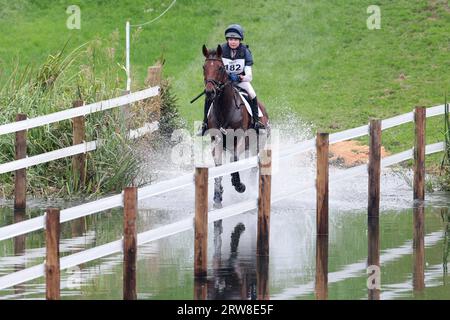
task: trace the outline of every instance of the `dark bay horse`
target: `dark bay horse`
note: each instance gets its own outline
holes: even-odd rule
[[[218,166],[222,164],[223,151],[228,150],[232,155],[232,161],[238,161],[240,155],[244,152],[248,151],[252,144],[257,145],[251,150],[258,150],[262,140],[251,126],[252,122],[251,116],[247,111],[244,103],[237,90],[229,79],[222,58],[222,48],[219,44],[216,50],[209,50],[203,44],[203,53],[205,60],[203,67],[204,72],[205,90],[208,101],[212,101],[212,108],[208,115],[208,132],[211,137],[211,141],[216,146],[213,151],[215,165]],[[223,190],[221,177],[215,179],[214,204],[215,208],[221,208]],[[240,193],[244,192],[246,188],[240,179],[239,172],[231,173],[232,178],[231,181],[236,191]],[[263,104],[259,101],[258,103],[263,115],[259,120],[265,125],[267,137],[270,133],[269,117]],[[252,141],[251,137],[256,137]]]

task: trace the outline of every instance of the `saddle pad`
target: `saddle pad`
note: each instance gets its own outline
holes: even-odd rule
[[[238,93],[240,94],[242,101],[243,101],[247,111],[252,117],[252,113],[251,108],[248,102],[245,98],[241,92]],[[213,103],[211,103],[211,104],[208,111],[207,116],[208,118],[213,108]],[[263,117],[263,114],[261,110],[258,105],[258,115],[259,117]]]
[[[248,102],[245,98],[241,92],[239,92],[239,94],[241,97],[242,101],[243,101],[248,112],[252,117],[252,113],[251,108]],[[259,117],[263,117],[263,114],[261,110],[258,105],[258,115]]]

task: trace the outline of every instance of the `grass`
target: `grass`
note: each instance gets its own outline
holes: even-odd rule
[[[231,0],[224,2],[210,1],[178,0],[174,7],[158,21],[142,28],[133,28],[132,54],[131,58],[134,89],[142,85],[147,67],[162,57],[166,60],[164,74],[172,80],[175,95],[179,97],[180,113],[191,128],[193,121],[202,119],[202,103],[189,104],[189,100],[203,89],[201,45],[214,47],[223,41],[223,30],[229,23],[240,22],[246,30],[246,42],[250,45],[255,61],[253,83],[260,99],[266,104],[271,118],[276,122],[283,122],[288,117],[298,117],[314,130],[319,129],[334,132],[366,124],[371,117],[385,118],[411,111],[416,106],[432,106],[444,103],[444,94],[450,92],[449,51],[450,8],[445,0],[380,0],[376,3],[381,7],[381,30],[368,30],[366,8],[374,2],[362,0],[309,1],[287,0],[276,1],[256,0],[247,2],[244,9],[241,1]],[[128,18],[133,25],[148,21],[159,15],[172,1],[159,1],[78,1],[22,0],[14,2],[0,0],[0,29],[6,31],[0,34],[0,69],[3,75],[9,74],[19,62],[21,68],[39,63],[70,39],[69,48],[73,48],[93,39],[114,38],[115,55],[112,63],[124,65],[124,27]],[[386,131],[383,135],[383,144],[392,154],[413,146],[413,125],[404,125]],[[427,123],[427,144],[444,140],[443,119],[430,119]],[[73,3],[81,7],[81,30],[68,30],[65,26],[67,15],[64,10]],[[426,158],[429,164],[438,165],[442,159],[442,154]],[[118,74],[118,80],[123,88],[125,75],[123,71]]]

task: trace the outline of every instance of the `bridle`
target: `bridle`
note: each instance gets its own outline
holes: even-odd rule
[[[205,87],[208,83],[212,83],[213,85],[215,96],[217,97],[221,95],[223,89],[226,85],[230,83],[230,80],[229,82],[228,77],[224,77],[226,78],[226,81],[225,82],[221,82],[215,79],[205,79]],[[223,62],[221,59],[217,58],[206,58],[205,61],[220,61],[222,64],[222,68],[221,73],[222,79],[226,73],[225,69],[223,66]]]

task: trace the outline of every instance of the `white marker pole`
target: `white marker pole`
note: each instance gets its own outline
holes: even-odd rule
[[[128,20],[126,23],[126,64],[127,84],[127,91],[130,92],[131,88],[131,80],[130,61],[130,23]]]

